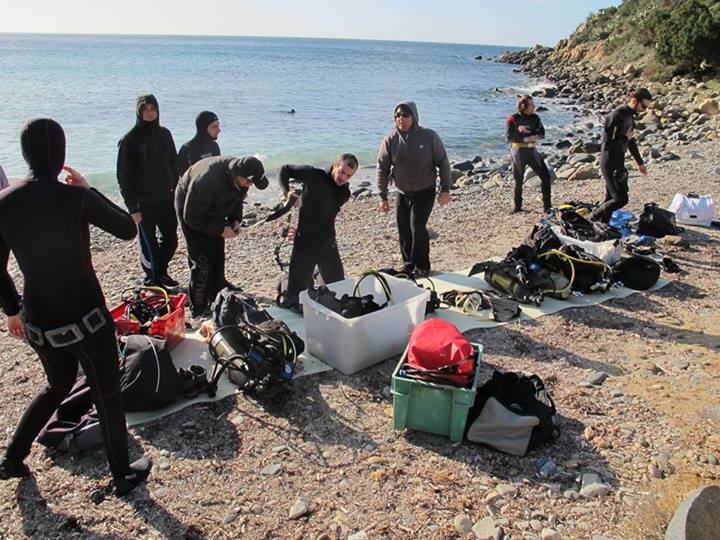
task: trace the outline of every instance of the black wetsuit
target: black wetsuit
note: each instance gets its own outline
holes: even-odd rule
[[[192,315],[196,317],[203,314],[214,300],[217,293],[227,285],[224,275],[225,261],[225,240],[222,235],[225,226],[231,226],[242,221],[243,208],[242,203],[247,194],[247,188],[240,187],[235,181],[232,171],[238,161],[238,158],[221,156],[202,159],[187,170],[180,180],[175,198],[175,206],[187,247],[190,272],[189,292]]]
[[[526,114],[518,112],[507,117],[506,124],[506,138],[512,145],[511,151],[514,182],[514,208],[516,212],[522,209],[522,198],[524,178],[526,167],[529,166],[540,177],[544,211],[551,209],[551,177],[546,164],[532,143],[527,143],[525,139],[533,135],[543,139],[545,135],[545,130],[540,117],[536,114]],[[524,126],[528,129],[523,132],[518,131],[520,126]]]
[[[628,175],[625,165],[625,155],[628,149],[638,165],[644,165],[643,161],[634,138],[628,138],[628,133],[635,128],[634,117],[635,111],[626,104],[614,110],[606,116],[600,158],[600,167],[606,186],[604,203],[599,206],[592,214],[592,219],[602,221],[607,223],[611,218],[614,211],[625,206],[628,201]]]
[[[100,419],[111,471],[119,477],[128,471],[127,433],[120,392],[118,358],[114,324],[105,304],[105,300],[91,262],[89,223],[127,241],[135,237],[136,229],[131,216],[95,190],[67,185],[56,180],[65,157],[65,144],[62,128],[50,119],[32,120],[24,129],[22,137],[23,154],[31,169],[29,178],[0,193],[0,305],[9,317],[22,311],[29,342],[41,359],[49,384],[33,399],[23,416],[7,449],[7,458],[19,463],[28,455],[32,442],[73,386],[80,363],[87,378]],[[24,278],[24,291],[21,305],[7,269],[8,257],[12,250]],[[55,348],[45,332],[75,324],[78,332],[56,336],[56,343],[74,335],[81,338],[75,343]]]
[[[169,130],[159,125],[159,107],[157,119],[151,123],[142,120],[142,109],[145,104],[152,104],[158,107],[157,99],[152,94],[138,97],[136,125],[118,142],[117,176],[122,196],[130,213],[140,212],[143,218],[138,227],[138,239],[141,252],[141,263],[146,275],[146,284],[156,284],[167,275],[167,268],[177,248],[177,221],[173,205],[174,191],[179,177],[175,144]]]
[[[344,272],[336,241],[335,220],[340,208],[350,199],[350,190],[347,184],[338,186],[332,178],[331,169],[323,170],[307,165],[285,165],[280,170],[279,179],[280,189],[285,193],[289,192],[291,178],[303,184],[297,229],[290,260],[287,296],[288,300],[294,301],[299,293],[313,285],[313,272],[317,264],[324,283],[330,283],[344,279]]]
[[[187,170],[191,166],[202,159],[221,155],[219,146],[215,139],[211,138],[207,130],[209,125],[218,120],[218,117],[213,113],[209,111],[203,111],[196,117],[196,125],[197,131],[195,136],[181,147],[178,154],[178,161],[179,175],[183,175]]]

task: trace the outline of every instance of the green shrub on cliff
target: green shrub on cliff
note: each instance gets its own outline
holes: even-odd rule
[[[622,66],[629,62],[639,62],[647,68],[647,73],[661,79],[668,78],[675,74],[720,71],[720,0],[624,0],[621,5],[600,10],[588,18],[575,32],[572,37],[575,43],[586,44],[602,43],[606,63]]]
[[[656,38],[656,53],[659,60],[666,65],[674,65],[678,73],[693,72],[698,71],[704,63],[715,64],[720,60],[720,21],[716,20],[708,7],[696,0],[684,0],[677,8],[670,12],[655,12],[648,22]]]

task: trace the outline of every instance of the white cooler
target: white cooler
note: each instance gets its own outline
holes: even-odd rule
[[[392,303],[379,311],[351,319],[347,319],[309,298],[306,290],[300,294],[306,333],[306,351],[344,374],[348,375],[402,353],[407,345],[410,334],[417,325],[424,320],[426,306],[431,293],[409,281],[382,274],[386,279],[392,294]],[[375,302],[382,305],[386,300],[382,287],[375,277],[367,276],[360,284],[359,296],[372,294]],[[329,289],[335,292],[338,298],[344,294],[352,294],[358,278],[349,278],[328,285]]]

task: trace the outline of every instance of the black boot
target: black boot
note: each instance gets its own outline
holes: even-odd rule
[[[0,480],[6,480],[12,478],[19,478],[27,476],[31,473],[30,472],[26,465],[22,461],[18,462],[10,459],[8,457],[4,457],[0,463]]]
[[[144,457],[130,464],[128,473],[123,476],[114,476],[115,493],[119,496],[124,496],[144,481],[149,476],[152,466],[151,461]]]

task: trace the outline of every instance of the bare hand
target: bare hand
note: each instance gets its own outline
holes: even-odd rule
[[[648,173],[647,169],[645,165],[639,165],[638,169],[641,175],[646,176]]]
[[[20,313],[8,317],[7,325],[9,334],[18,339],[25,340],[26,338],[25,329]]]
[[[142,216],[141,212],[134,212],[136,213],[132,213],[131,216],[135,224],[138,225],[142,220]]]
[[[528,127],[523,125],[519,126],[518,127],[518,132],[521,133],[527,133],[528,131]]]
[[[226,239],[230,239],[234,238],[238,235],[237,234],[234,229],[228,226],[225,226],[222,233],[222,237]]]
[[[239,221],[235,220],[230,225],[230,226],[235,233],[238,234],[240,232],[242,225]]]
[[[69,166],[66,165],[61,168],[66,171],[68,174],[65,179],[65,184],[72,185],[81,187],[87,189],[90,187],[87,181],[80,173]]]
[[[449,192],[440,192],[437,199],[438,203],[440,206],[444,206],[450,203],[451,201],[451,197]]]
[[[390,202],[387,200],[381,200],[378,207],[380,211],[385,213],[389,212],[390,208]]]

